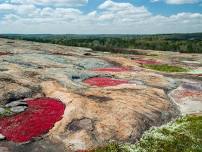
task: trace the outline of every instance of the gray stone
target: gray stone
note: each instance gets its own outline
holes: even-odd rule
[[[0,135],[0,140],[4,140],[5,138],[5,136],[1,134]]]
[[[82,118],[84,119],[77,120],[73,120],[67,127],[69,130],[74,131],[82,130],[83,129],[91,131],[93,130],[93,124],[92,120],[87,118]]]
[[[19,106],[15,107],[12,107],[10,110],[15,113],[19,113],[24,111],[28,108],[25,106]]]
[[[5,113],[5,109],[0,107],[0,114],[4,114]]]
[[[95,58],[83,58],[79,60],[78,60],[76,64],[78,66],[83,68],[84,69],[90,69],[99,68],[109,67],[113,66],[109,63],[107,61]]]
[[[23,106],[27,106],[27,103],[23,101],[14,101],[10,103],[5,105],[5,107],[10,107]]]

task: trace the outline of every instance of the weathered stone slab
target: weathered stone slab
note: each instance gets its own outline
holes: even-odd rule
[[[172,100],[178,105],[180,109],[183,114],[189,114],[202,113],[202,84],[200,83],[186,83],[184,84],[183,84],[176,89],[174,90],[169,94]]]

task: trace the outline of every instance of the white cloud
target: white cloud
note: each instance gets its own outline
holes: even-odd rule
[[[198,0],[166,0],[166,3],[169,4],[192,4],[197,3],[200,1]]]
[[[152,3],[159,2],[161,1],[159,0],[150,0]]]
[[[153,3],[163,1],[168,4],[180,5],[183,4],[192,4],[199,3],[199,0],[151,0],[149,1]]]
[[[153,15],[148,9],[143,6],[135,6],[129,3],[121,3],[115,2],[111,0],[106,0],[95,10],[86,14],[77,8],[65,7],[52,7],[48,5],[44,5],[43,7],[37,7],[37,5],[30,3],[19,4],[13,3],[4,3],[0,4],[0,10],[1,14],[0,21],[0,33],[75,33],[79,34],[84,33],[126,33],[130,34],[135,33],[160,33],[183,32],[201,32],[202,26],[202,13],[190,13],[184,12],[169,16],[157,15]],[[48,0],[44,0],[45,1],[48,3]],[[43,0],[37,0],[42,2]]]
[[[106,1],[98,7],[102,12],[100,14],[100,18],[107,18],[113,20],[115,22],[135,22],[140,20],[144,18],[145,19],[151,16],[151,14],[144,6],[136,7],[133,5],[129,3],[120,3],[114,2],[110,0],[108,0]]]
[[[88,3],[88,0],[10,0],[7,2],[15,4],[33,4],[35,5],[50,6],[62,7],[67,6],[80,6]]]

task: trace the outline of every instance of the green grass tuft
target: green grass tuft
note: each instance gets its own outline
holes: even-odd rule
[[[144,64],[143,67],[146,68],[159,71],[164,72],[187,72],[188,70],[184,68],[176,66],[169,65],[165,64],[156,64],[158,65],[154,64]]]

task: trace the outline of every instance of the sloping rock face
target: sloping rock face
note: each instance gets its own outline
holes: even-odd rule
[[[89,49],[85,48],[78,48],[21,41],[13,41],[4,39],[0,39],[0,122],[8,119],[17,118],[22,115],[27,122],[33,123],[32,119],[25,113],[33,112],[35,116],[39,116],[41,124],[34,124],[42,128],[47,125],[46,130],[41,130],[40,133],[20,142],[15,142],[15,134],[11,137],[5,131],[4,126],[0,123],[0,134],[4,140],[0,141],[0,151],[17,152],[22,152],[26,151],[35,152],[41,151],[46,152],[56,152],[86,150],[92,149],[103,145],[112,140],[119,142],[128,142],[133,143],[140,138],[143,132],[153,126],[159,126],[169,121],[181,113],[201,113],[201,107],[189,107],[194,103],[201,102],[201,77],[199,73],[196,74],[189,72],[201,68],[202,56],[197,54],[193,55],[165,52],[146,51],[147,55],[127,55],[96,53]],[[162,63],[165,64],[172,64],[188,68],[190,69],[187,73],[167,73],[159,72],[143,68],[142,63],[158,65]],[[54,105],[60,101],[61,112],[58,118],[51,122],[50,118],[55,117],[54,108],[50,106],[44,107],[43,114],[39,113],[40,106],[43,102],[49,105],[48,101],[41,100],[49,98]],[[6,124],[8,131],[15,131],[10,127],[17,126],[23,130],[18,130],[19,135],[34,126],[25,125],[22,120]],[[34,106],[23,103],[27,101],[37,101],[41,101]],[[15,105],[19,111],[13,112],[9,105]],[[184,102],[189,103],[185,107]],[[187,96],[182,95],[184,92]],[[139,61],[145,61],[140,63]]]
[[[202,113],[202,83],[184,83],[176,89],[172,91],[169,95],[180,108],[181,112],[184,114],[193,114]]]

